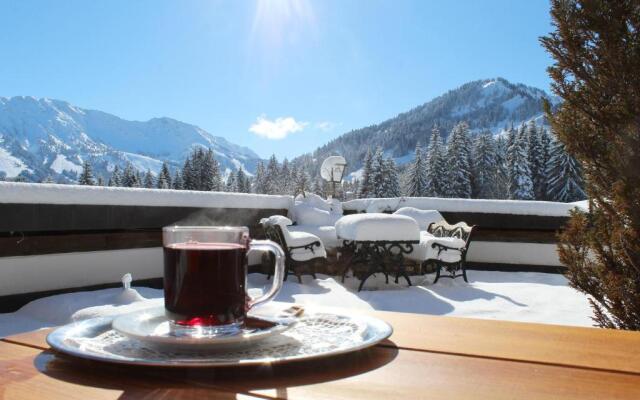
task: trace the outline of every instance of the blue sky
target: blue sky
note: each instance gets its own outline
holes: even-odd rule
[[[548,89],[549,79],[545,70],[551,61],[536,39],[551,30],[547,0],[460,1],[294,0],[223,1],[209,0],[115,0],[103,1],[69,0],[62,1],[0,0],[0,96],[28,95],[61,99],[85,108],[99,109],[134,121],[166,116],[198,125],[212,133],[253,149],[261,156],[291,157],[310,151],[345,132],[382,121],[471,80],[501,76],[509,80]]]

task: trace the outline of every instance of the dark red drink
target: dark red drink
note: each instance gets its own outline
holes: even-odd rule
[[[164,247],[164,281],[165,307],[168,317],[179,325],[194,326],[202,325],[212,326],[242,323],[246,314],[247,298],[246,299],[247,247],[241,244],[227,243],[202,243],[189,242],[185,243],[174,243]]]

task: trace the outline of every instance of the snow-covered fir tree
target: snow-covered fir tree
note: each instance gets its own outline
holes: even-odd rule
[[[101,176],[99,176],[96,183],[97,186],[104,186],[104,178]]]
[[[236,180],[237,192],[244,193],[250,193],[251,189],[251,185],[248,177],[245,173],[242,167],[241,167],[237,170],[236,175]]]
[[[476,137],[474,141],[474,145],[472,153],[473,157],[473,162],[472,169],[474,178],[472,192],[474,198],[490,199],[497,197],[497,165],[496,144],[490,132],[483,132]]]
[[[369,148],[368,149],[364,160],[362,172],[362,177],[360,181],[360,185],[358,195],[359,198],[367,198],[372,196],[374,191],[373,189],[372,172],[373,156]]]
[[[187,158],[184,163],[181,174],[183,187],[187,190],[208,191],[222,191],[222,178],[220,172],[219,162],[215,159],[213,150],[209,149],[206,151],[200,147],[193,150],[191,154]]]
[[[471,166],[469,165],[470,153],[468,134],[468,125],[464,122],[455,125],[450,135],[447,150],[448,184],[447,196],[458,198],[471,198]]]
[[[172,187],[171,182],[171,177],[168,166],[166,162],[163,162],[156,184],[157,189],[168,189]]]
[[[200,174],[201,185],[201,190],[206,191],[222,191],[222,180],[219,162],[214,158],[214,153],[212,149],[208,149],[207,152],[202,155],[201,169]]]
[[[541,127],[540,131],[541,157],[541,163],[543,167],[542,173],[543,177],[540,183],[540,191],[543,195],[538,200],[548,200],[547,191],[548,193],[549,174],[548,176],[549,169],[551,149],[551,138],[547,130]]]
[[[414,159],[407,169],[405,188],[406,186],[405,192],[407,196],[416,197],[426,196],[427,190],[427,164],[425,159],[425,155],[419,143],[417,143],[414,155]]]
[[[504,199],[508,198],[508,187],[509,177],[507,165],[507,138],[503,135],[494,140],[496,152],[495,151],[496,161],[495,186],[494,192],[497,199]]]
[[[236,179],[236,176],[234,172],[231,172],[228,177],[226,182],[225,189],[226,192],[236,192],[238,191],[238,187]]]
[[[183,166],[181,175],[182,181],[182,185],[185,190],[195,190],[199,186],[198,177],[195,171],[195,167],[193,164],[192,156],[191,155],[185,159]]]
[[[279,183],[279,187],[278,194],[290,195],[293,190],[292,169],[290,168],[290,164],[287,158],[284,158],[282,165],[280,169]]]
[[[371,182],[372,190],[370,197],[377,198],[383,197],[385,189],[384,187],[386,178],[384,174],[385,172],[385,162],[384,155],[383,151],[381,147],[377,147],[375,152],[372,158],[371,169],[371,174],[370,178]]]
[[[267,167],[265,173],[264,184],[265,194],[278,194],[280,189],[280,169],[275,155],[272,155],[268,162]]]
[[[122,173],[118,165],[115,165],[109,181],[108,185],[111,186],[117,187],[122,186]]]
[[[394,159],[390,157],[383,160],[381,172],[382,182],[379,193],[377,193],[378,197],[397,197],[401,196],[401,192],[399,175]]]
[[[512,132],[511,145],[508,151],[508,164],[509,186],[508,184],[509,199],[522,200],[533,200],[535,195],[529,166],[527,148],[528,144],[526,130],[524,124],[517,133]]]
[[[549,178],[547,188],[547,196],[549,200],[563,202],[572,202],[586,199],[586,194],[584,190],[584,184],[581,169],[579,163],[567,153],[562,142],[555,140],[551,146],[551,151],[547,174]]]
[[[546,176],[545,172],[546,166],[544,163],[543,154],[544,153],[541,140],[540,130],[532,119],[528,124],[526,129],[527,147],[527,157],[532,179],[534,195],[535,199],[540,200],[544,199],[545,195],[544,190]]]
[[[427,185],[424,195],[431,197],[439,197],[445,195],[448,187],[447,182],[447,172],[444,155],[444,148],[438,127],[434,127],[432,131],[426,157],[426,177]]]
[[[95,185],[95,179],[93,175],[93,169],[91,165],[88,160],[84,160],[82,171],[78,180],[79,185],[91,185],[91,186]]]
[[[254,176],[253,183],[252,192],[260,194],[266,193],[265,181],[266,173],[265,167],[263,162],[259,161],[256,168],[256,172]]]
[[[311,180],[308,173],[300,168],[296,174],[295,189],[293,195],[302,194],[304,195],[305,193],[310,191],[310,182]]]
[[[137,172],[131,163],[127,163],[123,171],[122,176],[121,186],[126,187],[139,187],[140,183]]]
[[[181,171],[176,170],[173,178],[172,179],[172,188],[175,190],[185,190],[184,183],[182,176],[183,175],[179,172]]]
[[[153,189],[155,185],[154,178],[150,170],[147,170],[146,175],[145,173],[143,187],[151,189],[152,187]]]

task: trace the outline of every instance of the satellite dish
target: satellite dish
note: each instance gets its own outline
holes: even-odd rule
[[[320,173],[321,177],[328,182],[337,183],[341,182],[344,171],[347,164],[345,158],[341,156],[330,156],[324,160],[321,166]]]

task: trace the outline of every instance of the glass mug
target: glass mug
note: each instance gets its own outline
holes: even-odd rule
[[[206,226],[170,226],[163,229],[165,312],[171,323],[173,333],[177,335],[205,336],[209,337],[237,334],[241,330],[247,313],[253,306],[272,300],[282,287],[284,275],[284,252],[277,243],[267,240],[250,240],[248,227]],[[269,251],[275,255],[275,271],[271,288],[264,295],[252,299],[247,293],[247,253],[254,250]]]

